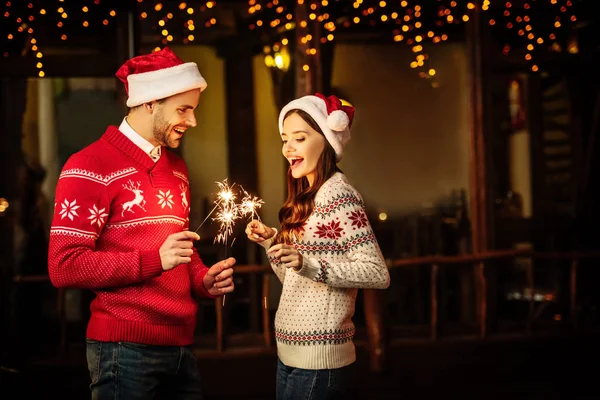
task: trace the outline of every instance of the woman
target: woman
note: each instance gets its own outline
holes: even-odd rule
[[[277,392],[277,400],[306,399],[332,399],[347,393],[351,378],[351,366],[356,359],[353,341],[355,330],[352,320],[358,288],[388,288],[390,281],[388,270],[366,215],[362,198],[335,164],[341,160],[344,148],[350,137],[350,128],[354,113],[354,107],[343,106],[337,97],[317,94],[293,100],[282,109],[279,118],[279,128],[283,143],[282,152],[291,165],[288,171],[288,198],[278,213],[281,226],[279,231],[254,220],[247,225],[246,232],[249,239],[265,247],[271,266],[284,286],[275,320],[275,331],[278,351]]]

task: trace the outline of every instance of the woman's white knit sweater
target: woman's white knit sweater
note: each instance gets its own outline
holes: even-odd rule
[[[349,184],[347,178],[341,173],[336,173],[317,191],[313,212],[302,227],[302,232],[293,244],[303,257],[303,265],[299,271],[284,267],[276,258],[269,257],[270,264],[284,286],[275,320],[275,332],[279,357],[285,365],[305,369],[333,369],[343,367],[354,362],[356,358],[353,340],[355,328],[351,319],[354,313],[357,288],[383,289],[389,287],[390,279],[387,267],[365,212],[363,200],[357,190]],[[272,243],[272,239],[261,243],[267,250]]]

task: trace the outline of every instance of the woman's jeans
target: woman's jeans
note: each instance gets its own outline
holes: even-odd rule
[[[91,381],[90,388],[93,400],[121,399],[125,400],[152,399],[157,398],[187,400],[202,400],[200,380],[196,359],[189,347],[165,346],[154,346],[123,342],[100,342],[87,339],[87,360]]]
[[[353,365],[351,365],[337,369],[311,370],[296,368],[285,366],[278,358],[276,385],[276,400],[310,400],[333,399],[340,399],[347,396],[353,372]]]

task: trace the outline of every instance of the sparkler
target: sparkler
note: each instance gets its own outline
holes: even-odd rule
[[[233,228],[237,219],[241,218],[239,211],[235,204],[231,202],[227,202],[219,207],[215,218],[213,219],[220,223],[220,227],[218,233],[215,237],[214,242],[220,242],[227,245],[228,239],[233,233]]]
[[[260,221],[257,211],[264,203],[264,201],[255,196],[250,195],[243,187],[239,186],[239,190],[243,193],[243,197],[239,205],[236,202],[237,197],[233,190],[236,185],[235,183],[230,186],[226,179],[216,183],[220,189],[215,200],[215,205],[195,231],[197,232],[216,210],[216,216],[211,220],[219,222],[219,229],[217,234],[214,239],[213,243],[219,242],[225,244],[225,259],[227,256],[227,248],[228,242],[233,233],[235,222],[242,217],[249,217],[254,220],[254,216]],[[225,302],[225,295],[223,295],[223,306]],[[231,247],[235,241],[235,238],[232,239]]]
[[[217,235],[214,240],[214,243],[219,242],[227,245],[229,237],[233,234],[234,225],[237,220],[243,217],[250,217],[251,220],[255,218],[260,221],[260,217],[257,211],[264,204],[263,200],[250,194],[240,185],[239,188],[243,195],[240,203],[236,204],[237,197],[233,189],[236,185],[235,183],[230,186],[226,179],[216,183],[220,189],[215,200],[215,205],[198,227],[195,232],[199,230],[214,212],[217,211],[216,217],[212,220],[220,222],[220,227]]]
[[[214,201],[215,205],[211,211],[207,215],[195,231],[196,232],[200,229],[209,218],[214,212],[218,208],[225,209],[223,208],[233,205],[235,200],[235,196],[232,190],[236,183],[230,186],[227,183],[227,178],[221,182],[214,182],[219,186],[220,190],[217,194],[217,199]]]
[[[236,220],[240,218],[238,211],[238,208],[235,203],[236,196],[231,190],[235,183],[230,187],[227,183],[227,178],[223,182],[216,182],[220,189],[217,198],[217,212],[215,220],[220,222],[220,227],[217,235],[215,236],[214,243],[221,242],[225,245],[225,258],[227,258],[227,242],[229,237],[233,232],[233,227]],[[224,306],[226,296],[224,293],[222,301],[222,305]]]
[[[205,218],[197,228],[195,231],[197,233],[198,231],[208,219],[216,209],[218,206],[218,202],[208,214]]]
[[[256,216],[257,220],[260,221],[260,218],[256,210],[261,207],[264,203],[264,201],[255,196],[250,195],[244,188],[240,186],[240,190],[243,192],[244,196],[239,207],[240,212],[245,216],[249,215],[252,220]]]

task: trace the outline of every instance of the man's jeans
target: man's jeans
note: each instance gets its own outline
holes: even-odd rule
[[[353,372],[353,365],[337,369],[325,370],[310,370],[290,367],[286,366],[278,359],[276,385],[276,400],[312,400],[341,399],[347,397]]]
[[[187,400],[202,400],[200,378],[195,357],[189,347],[157,346],[144,345],[124,342],[100,342],[87,339],[87,360],[91,381],[90,388],[93,400],[121,399],[125,400],[152,399],[157,398]]]

